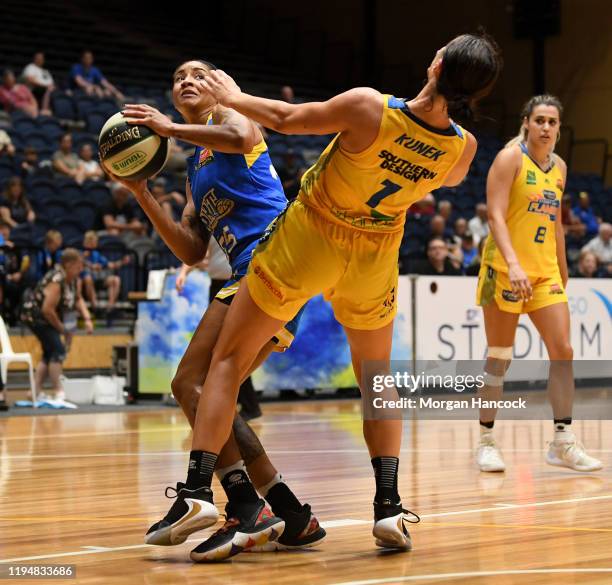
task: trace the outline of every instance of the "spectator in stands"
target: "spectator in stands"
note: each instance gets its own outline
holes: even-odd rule
[[[569,194],[565,194],[562,198],[562,208],[561,206],[562,222],[568,247],[576,247],[583,239],[586,233],[586,227],[573,212],[571,206],[571,197]]]
[[[481,239],[477,247],[478,252],[469,265],[465,270],[465,274],[468,276],[478,276],[480,270],[482,259],[482,255],[484,246],[486,239]]]
[[[38,117],[38,105],[32,93],[26,85],[16,83],[16,79],[14,73],[9,69],[4,71],[2,83],[0,86],[0,104],[9,112],[16,110],[21,111],[33,118]]]
[[[90,180],[97,181],[103,179],[105,175],[98,161],[94,157],[94,153],[90,144],[84,142],[79,151],[79,155],[81,164],[83,171],[83,180]]]
[[[586,226],[586,236],[590,238],[595,236],[598,232],[599,224],[601,220],[597,218],[593,210],[590,205],[590,201],[589,194],[585,191],[579,192],[578,201],[578,205],[574,207],[573,212],[576,217]]]
[[[10,178],[7,183],[2,199],[0,199],[0,218],[12,228],[25,223],[34,223],[36,216],[29,202],[26,198],[22,179],[16,176]]]
[[[459,217],[455,222],[454,226],[453,241],[455,245],[460,246],[462,245],[462,239],[464,235],[467,231],[467,221],[464,217]]]
[[[65,314],[77,310],[83,317],[87,333],[92,333],[93,326],[90,314],[81,295],[79,276],[84,267],[81,253],[72,247],[63,252],[60,264],[45,274],[32,293],[24,301],[22,315],[23,322],[28,325],[42,346],[42,360],[37,364],[35,379],[37,392],[40,399],[46,398],[42,391],[43,384],[46,378],[50,377],[55,399],[64,399],[60,378],[62,374],[62,364],[70,347],[73,334],[63,323]],[[65,337],[63,342],[61,336]]]
[[[12,142],[10,135],[4,130],[0,128],[0,157],[7,156],[12,158],[15,154],[16,150]]]
[[[446,221],[441,215],[438,214],[433,216],[430,222],[430,232],[427,239],[439,238],[445,241],[447,245],[449,254],[448,255],[450,260],[455,268],[459,269],[462,265],[463,259],[461,251],[461,245],[455,243],[451,230],[447,228]]]
[[[73,142],[71,133],[66,133],[60,138],[59,149],[54,153],[52,161],[54,170],[59,174],[73,179],[79,184],[83,183],[86,177],[83,162],[73,151]]]
[[[474,238],[470,231],[466,231],[462,237],[461,251],[462,255],[462,267],[464,271],[470,266],[478,254],[478,247],[474,243]]]
[[[599,235],[594,238],[585,245],[582,249],[582,251],[589,251],[594,253],[602,267],[606,271],[608,275],[612,275],[612,224],[603,222],[599,227]]]
[[[107,313],[107,323],[110,324],[110,319],[119,296],[121,284],[120,277],[113,272],[130,263],[130,256],[125,256],[122,260],[110,261],[98,250],[98,237],[95,231],[91,230],[85,233],[83,242],[85,270],[82,275],[85,297],[90,303],[91,308],[95,311],[97,307],[97,298],[96,289],[106,288],[108,294]]]
[[[461,275],[461,271],[453,265],[449,257],[449,251],[447,243],[444,239],[438,237],[434,237],[427,243],[427,259],[415,263],[414,270],[417,274],[442,276],[443,275],[454,276]]]
[[[571,274],[572,278],[596,278],[604,275],[602,273],[599,269],[597,256],[591,251],[583,249],[580,254],[576,269]]]
[[[438,204],[438,214],[444,218],[447,225],[450,224],[452,212],[452,203],[447,200],[441,200]]]
[[[21,173],[22,179],[26,179],[30,177],[40,176],[42,174],[51,174],[51,164],[49,160],[41,161],[40,162],[36,148],[29,146],[24,149],[24,158],[21,164]]]
[[[32,63],[28,64],[24,69],[22,73],[22,78],[33,94],[39,106],[42,115],[51,115],[50,102],[51,95],[55,88],[54,80],[50,72],[44,68],[45,56],[43,52],[39,51],[34,54]]]
[[[2,308],[2,315],[11,327],[17,323],[17,311],[24,291],[28,285],[27,274],[31,263],[29,255],[16,248],[10,240],[10,225],[3,221],[0,221],[0,302]]]
[[[297,197],[300,187],[302,176],[305,170],[299,163],[299,161],[293,149],[288,149],[284,155],[283,160],[283,164],[277,169],[286,197],[290,201]]]
[[[435,215],[436,205],[435,196],[431,193],[427,193],[424,198],[418,201],[409,208],[408,214],[413,216],[416,218],[427,217],[431,217]]]
[[[42,250],[38,252],[36,266],[36,278],[38,282],[48,271],[52,269],[60,262],[61,256],[61,249],[63,242],[63,236],[58,230],[48,230],[44,239],[44,245]]]
[[[114,97],[117,101],[121,103],[125,101],[124,95],[111,83],[107,80],[99,69],[93,65],[94,61],[93,53],[89,50],[84,50],[81,56],[81,62],[73,65],[70,72],[70,77],[73,87],[81,89],[88,95],[98,97]]]
[[[110,235],[115,235],[121,238],[124,242],[128,243],[135,238],[146,235],[146,226],[143,222],[139,220],[137,211],[130,191],[118,182],[112,185],[112,201],[102,212],[102,217],[103,229]]]
[[[281,92],[280,90],[282,100],[288,103],[295,103],[295,96],[294,91],[292,87],[288,85],[286,85],[281,87]]]
[[[151,193],[168,215],[174,219],[178,219],[181,217],[183,209],[186,203],[186,199],[184,195],[177,191],[167,192],[167,180],[163,177],[157,177],[153,182],[151,189]]]
[[[468,221],[468,229],[473,235],[476,244],[487,236],[489,232],[489,228],[487,216],[487,208],[486,203],[478,203],[475,209],[476,215]]]

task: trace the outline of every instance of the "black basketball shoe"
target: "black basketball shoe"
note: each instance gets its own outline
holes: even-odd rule
[[[274,516],[271,510],[262,498],[254,505],[226,506],[226,523],[209,538],[192,550],[191,559],[197,562],[206,562],[224,560],[253,547],[262,545],[275,540],[282,534],[286,524],[281,518]]]
[[[150,527],[145,537],[145,544],[168,546],[184,543],[189,535],[206,528],[216,523],[219,515],[213,501],[212,489],[204,487],[194,490],[187,489],[185,484],[178,482],[176,488],[167,487],[165,493],[166,497],[176,499],[166,516],[160,521]],[[167,495],[169,490],[175,492],[174,496]]]

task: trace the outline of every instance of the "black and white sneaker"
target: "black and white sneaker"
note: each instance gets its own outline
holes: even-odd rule
[[[187,489],[185,484],[178,482],[176,488],[167,487],[165,493],[166,497],[176,499],[166,516],[160,521],[150,527],[145,537],[145,543],[153,545],[170,546],[183,543],[189,535],[209,527],[217,522],[219,514],[213,502],[212,489],[204,487],[194,490]],[[169,496],[168,491],[176,492],[174,496]]]
[[[411,550],[412,546],[411,539],[405,523],[418,523],[420,520],[419,516],[407,510],[403,509],[401,502],[393,503],[389,500],[384,500],[381,504],[374,502],[375,521],[373,529],[373,534],[376,540],[375,542],[377,546],[385,548],[391,548],[405,550]],[[413,516],[417,520],[411,520],[408,515]]]
[[[262,498],[256,504],[244,505],[232,509],[228,503],[226,507],[227,519],[223,527],[218,530],[209,538],[192,550],[191,559],[197,562],[206,562],[223,560],[256,546],[261,546],[271,541],[275,541],[283,532],[286,523],[281,518],[274,516],[271,510]]]

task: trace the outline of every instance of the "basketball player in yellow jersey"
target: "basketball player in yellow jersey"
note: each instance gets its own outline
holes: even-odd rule
[[[398,252],[407,208],[427,192],[443,185],[457,185],[465,176],[476,151],[476,139],[454,123],[450,117],[469,117],[476,102],[490,90],[500,72],[500,56],[492,40],[480,35],[461,35],[437,52],[427,72],[427,83],[417,97],[407,102],[368,88],[354,89],[321,103],[291,104],[244,95],[231,78],[222,72],[210,71],[199,83],[218,101],[279,132],[305,134],[339,133],[314,166],[306,173],[298,199],[279,217],[254,252],[251,266],[227,314],[199,402],[192,448],[210,457],[219,453],[230,432],[240,379],[267,340],[312,297],[322,292],[330,299],[336,316],[345,329],[349,341],[355,373],[361,383],[363,363],[370,361],[389,363],[393,321],[396,310]],[[397,486],[402,420],[366,420],[363,427],[376,477],[374,534],[379,545],[408,549],[411,544]]]
[[[491,231],[485,243],[476,300],[483,308],[488,347],[483,394],[486,398],[499,399],[502,393],[504,376],[510,364],[515,334],[520,314],[527,313],[541,336],[551,361],[549,376],[548,392],[553,411],[555,436],[546,457],[548,464],[569,467],[578,471],[594,471],[602,468],[602,463],[587,454],[571,430],[574,388],[568,302],[565,290],[568,278],[564,234],[561,219],[561,200],[566,179],[566,164],[553,150],[559,136],[562,106],[558,99],[549,95],[540,95],[530,99],[523,109],[521,131],[497,156],[490,169],[487,182],[487,205]],[[505,471],[505,465],[492,433],[496,413],[495,409],[480,409],[481,438],[477,453],[477,463],[482,471]]]

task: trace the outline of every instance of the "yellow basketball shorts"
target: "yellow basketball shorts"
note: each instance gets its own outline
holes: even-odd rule
[[[249,292],[258,306],[269,315],[284,322],[290,320],[309,299],[321,293],[331,302],[336,319],[345,327],[362,330],[376,330],[393,321],[397,308],[398,253],[402,232],[376,233],[361,231],[329,221],[297,199],[274,221],[254,251],[247,278]]]
[[[567,303],[568,299],[562,283],[561,277],[559,272],[550,277],[530,278],[532,289],[532,298],[528,301],[524,301],[512,292],[512,287],[507,273],[498,271],[484,263],[479,271],[476,301],[478,305],[485,306],[494,301],[500,310],[512,313],[529,313],[547,306],[559,303]]]

